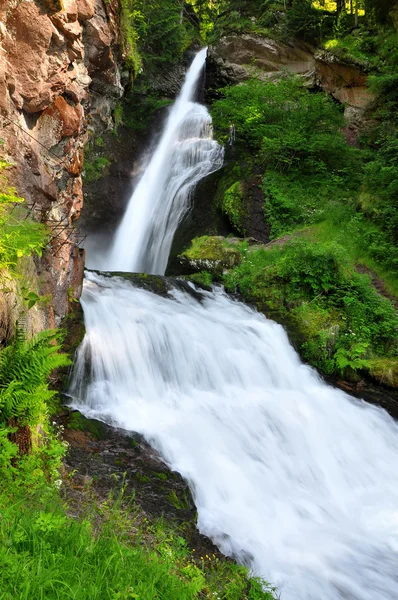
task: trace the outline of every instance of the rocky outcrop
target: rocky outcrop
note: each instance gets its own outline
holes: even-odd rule
[[[340,59],[329,51],[320,51],[314,54],[314,48],[307,44],[297,41],[286,43],[250,35],[231,35],[221,39],[219,43],[209,49],[207,85],[210,89],[209,98],[218,89],[226,85],[241,83],[254,75],[264,79],[277,75],[285,71],[302,75],[308,86],[319,86],[348,108],[346,117],[353,122],[362,116],[364,109],[373,101],[373,96],[367,86],[367,75],[361,65]]]
[[[73,224],[79,217],[83,202],[82,181],[83,149],[87,139],[88,126],[97,129],[110,127],[110,113],[123,92],[119,67],[117,0],[23,0],[18,2],[0,1],[0,137],[3,141],[1,148],[3,157],[14,166],[8,170],[10,181],[25,198],[32,214],[47,224],[51,234],[51,240],[42,258],[35,261],[40,294],[53,296],[45,311],[45,326],[56,326],[67,312],[70,298],[79,296],[83,274],[84,252],[79,247],[79,237]]]
[[[242,82],[254,74],[262,78],[266,78],[286,70],[303,75],[311,76],[314,72],[315,64],[313,48],[305,43],[298,42],[287,44],[274,40],[247,34],[245,35],[233,35],[222,38],[219,43],[209,49],[208,68],[208,87],[216,89],[228,84]]]
[[[322,50],[315,55],[315,67],[316,79],[319,86],[332,95],[335,99],[351,108],[358,109],[365,109],[372,101],[374,97],[367,85],[367,75],[359,65],[344,62],[331,53]]]

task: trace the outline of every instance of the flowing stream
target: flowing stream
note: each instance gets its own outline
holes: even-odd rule
[[[138,288],[121,277],[88,272],[82,298],[87,334],[78,352],[70,394],[76,407],[87,415],[144,435],[173,469],[179,471],[190,484],[198,511],[198,529],[213,539],[225,554],[233,556],[279,587],[283,600],[396,600],[398,596],[398,426],[386,412],[325,385],[315,372],[301,363],[282,327],[225,295],[221,289],[191,293],[169,281],[169,293],[163,297]],[[145,185],[160,193],[145,195],[149,208],[142,203],[140,218],[135,223],[122,222],[115,245],[115,262],[109,264],[112,270],[122,269],[119,252],[124,247],[130,258],[127,265],[146,265],[148,270],[162,271],[167,261],[168,238],[175,223],[172,202],[181,203],[181,186],[169,186],[174,158],[167,173],[160,168],[160,182],[148,181]],[[159,194],[170,209],[163,214],[167,243],[156,236],[157,250],[147,259],[135,242],[138,238],[147,254],[158,226]],[[189,102],[200,71],[199,64],[194,62],[181,95]],[[169,119],[178,121],[176,108],[186,106],[179,98]],[[171,155],[185,154],[184,144],[176,143]],[[213,169],[221,157],[212,140],[205,138],[218,158],[209,170]],[[192,162],[181,157],[183,168],[190,172]],[[209,133],[210,119],[203,107],[202,112]],[[181,172],[179,180],[193,182],[192,177]],[[154,172],[150,164],[141,182]]]

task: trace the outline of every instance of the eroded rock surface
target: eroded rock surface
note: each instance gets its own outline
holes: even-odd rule
[[[3,158],[14,165],[8,172],[9,180],[25,198],[36,218],[46,222],[51,232],[51,241],[41,260],[35,261],[41,294],[53,296],[45,309],[45,327],[57,326],[67,312],[70,297],[79,297],[83,273],[84,254],[78,246],[80,240],[72,224],[79,218],[83,202],[82,182],[83,154],[88,128],[110,128],[111,112],[123,92],[118,64],[120,57],[118,42],[118,0],[84,0],[23,0],[19,2],[0,0],[0,137],[4,142],[1,148]]]

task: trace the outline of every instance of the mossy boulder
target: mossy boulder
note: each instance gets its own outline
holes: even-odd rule
[[[241,260],[241,254],[238,247],[239,241],[237,238],[225,238],[221,236],[203,236],[192,241],[192,246],[177,257],[181,268],[181,274],[188,274],[206,271],[216,276],[221,276],[224,272],[232,269],[240,264]]]

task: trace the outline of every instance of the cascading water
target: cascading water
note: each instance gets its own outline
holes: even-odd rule
[[[101,267],[112,270],[161,274],[165,272],[174,235],[179,223],[190,207],[190,196],[194,188],[199,181],[222,166],[223,160],[223,149],[212,137],[212,124],[210,115],[205,107],[192,101],[198,80],[205,63],[207,50],[205,49],[197,54],[189,71],[181,93],[171,111],[162,137],[130,201],[125,215],[117,231],[113,247]]]
[[[82,299],[87,334],[78,352],[70,394],[76,407],[87,415],[141,433],[190,484],[198,508],[198,528],[214,540],[224,552],[251,566],[253,571],[278,585],[284,600],[397,600],[398,590],[398,425],[381,409],[366,404],[324,384],[314,371],[300,363],[282,328],[242,304],[228,298],[220,289],[191,295],[171,283],[167,298],[134,287],[123,278],[87,273]],[[137,238],[147,240],[136,223],[133,229]],[[121,269],[117,260],[110,268]],[[168,214],[163,215],[170,227]]]

